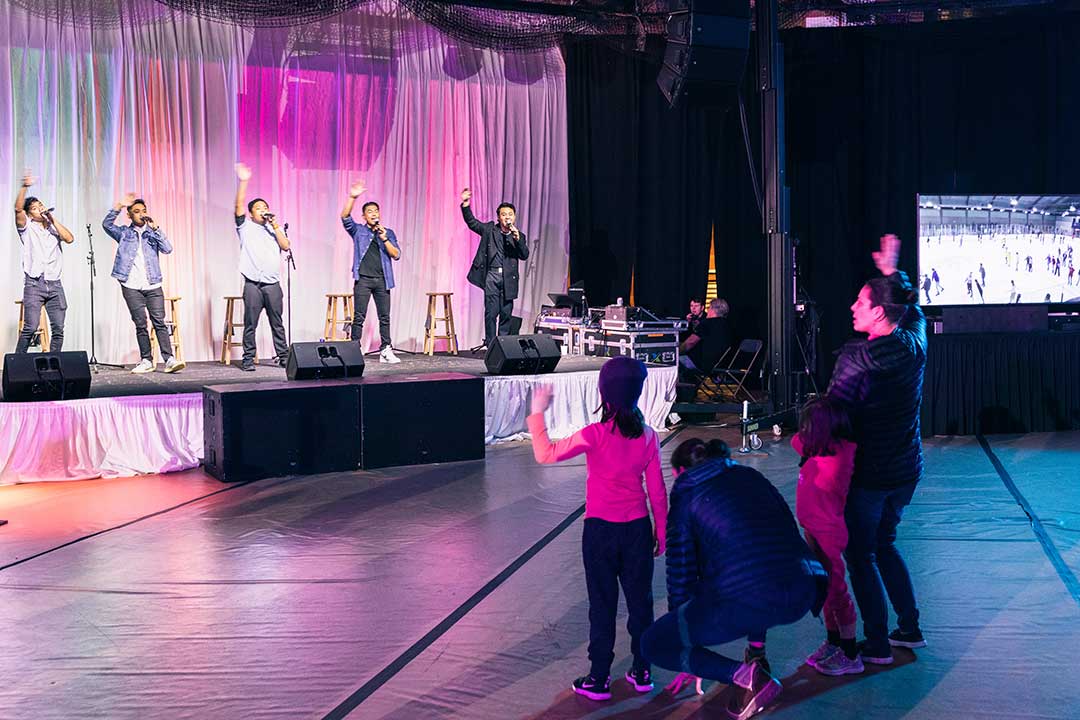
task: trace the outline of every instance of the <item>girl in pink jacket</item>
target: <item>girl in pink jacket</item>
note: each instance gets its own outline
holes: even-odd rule
[[[801,414],[799,432],[792,438],[792,446],[801,457],[796,499],[796,516],[803,529],[807,542],[829,574],[828,591],[822,613],[827,631],[827,639],[807,660],[807,664],[826,675],[840,675],[861,673],[865,670],[855,642],[856,613],[845,579],[846,569],[842,555],[849,541],[844,515],[845,505],[854,467],[856,445],[851,441],[852,433],[849,418],[841,405],[824,397],[806,404]]]
[[[582,546],[589,603],[590,640],[588,650],[591,666],[589,674],[572,681],[572,691],[594,700],[610,699],[610,669],[614,659],[615,624],[620,584],[626,599],[633,664],[625,679],[639,692],[649,692],[653,687],[649,663],[640,652],[640,637],[654,620],[652,590],[653,558],[663,553],[666,535],[667,497],[660,463],[659,440],[656,432],[646,425],[637,404],[647,374],[643,362],[626,357],[616,357],[606,362],[600,372],[599,389],[602,400],[601,420],[564,439],[553,442],[548,438],[543,412],[549,407],[553,393],[551,385],[536,386],[532,395],[532,413],[527,419],[536,460],[541,463],[558,462],[585,453],[587,466],[585,515]],[[649,520],[650,505],[656,528]]]

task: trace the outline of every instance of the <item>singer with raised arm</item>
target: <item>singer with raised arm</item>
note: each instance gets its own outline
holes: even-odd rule
[[[467,276],[468,282],[484,290],[485,326],[484,350],[494,345],[496,335],[509,335],[514,300],[518,297],[519,285],[519,261],[527,259],[529,252],[526,235],[516,227],[516,209],[511,203],[503,202],[497,208],[497,221],[481,222],[474,216],[470,207],[471,191],[467,187],[461,193],[461,207],[464,220],[469,229],[482,237]]]
[[[37,329],[41,308],[45,307],[51,329],[51,352],[62,351],[67,303],[61,279],[63,243],[73,243],[74,235],[52,215],[55,208],[48,208],[36,197],[26,197],[27,190],[36,182],[32,172],[26,169],[15,203],[15,223],[21,246],[21,264],[24,275],[23,304],[24,326],[19,334],[15,353],[26,353]]]
[[[281,265],[281,252],[289,250],[289,240],[267,202],[261,198],[256,198],[245,204],[247,187],[252,175],[250,168],[242,163],[235,165],[238,182],[234,213],[240,244],[239,270],[244,280],[243,296],[244,314],[243,354],[240,369],[244,371],[255,371],[256,330],[264,308],[271,328],[275,352],[275,363],[282,367],[286,364],[288,348],[283,320],[283,293],[280,285]]]
[[[147,324],[147,313],[154,328],[165,365],[165,373],[174,373],[183,369],[187,364],[174,357],[170,334],[165,319],[165,300],[162,284],[163,277],[159,260],[159,253],[171,254],[173,249],[165,234],[149,214],[144,200],[129,193],[106,214],[102,224],[105,231],[118,245],[111,276],[120,282],[122,294],[134,324],[141,359],[130,372],[137,374],[155,372],[155,367]],[[124,227],[115,224],[120,212],[125,209],[130,222]]]
[[[394,286],[394,274],[392,262],[400,260],[401,251],[394,231],[382,225],[379,204],[370,200],[362,205],[363,224],[357,223],[351,216],[356,199],[367,190],[362,180],[351,184],[341,215],[343,226],[352,238],[354,247],[352,274],[354,282],[354,305],[351,338],[361,344],[364,321],[370,300],[374,299],[379,322],[380,340],[380,350],[379,359],[381,363],[399,363],[400,359],[393,353],[390,328],[390,291]]]

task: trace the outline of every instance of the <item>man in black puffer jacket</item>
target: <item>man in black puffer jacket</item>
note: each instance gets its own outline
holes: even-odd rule
[[[894,543],[903,510],[911,501],[923,469],[919,416],[927,349],[926,322],[918,303],[918,292],[897,267],[901,241],[893,234],[881,238],[881,250],[872,255],[882,276],[865,283],[851,309],[855,331],[868,333],[868,339],[850,341],[840,352],[828,390],[829,397],[847,407],[857,444],[853,476],[844,514],[850,538],[845,552],[853,591],[863,619],[865,636],[861,659],[872,664],[892,664],[891,646],[914,648],[926,646],[919,625],[919,613],[909,572]],[[897,613],[899,627],[889,635],[886,591]]]
[[[736,686],[728,706],[728,714],[736,719],[748,718],[775,699],[782,686],[769,672],[764,646],[767,629],[796,622],[810,612],[820,612],[828,575],[805,542],[783,497],[761,473],[730,461],[726,445],[716,440],[707,446],[695,438],[681,444],[671,458],[676,477],[668,514],[667,580],[669,612],[654,623],[642,637],[642,651],[652,663],[681,673],[668,688],[676,692],[694,676],[712,679]],[[745,637],[750,644],[742,664],[707,648]]]

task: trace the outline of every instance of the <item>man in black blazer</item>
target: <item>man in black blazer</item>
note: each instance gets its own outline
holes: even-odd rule
[[[504,202],[497,209],[498,222],[482,222],[476,219],[470,208],[471,192],[468,187],[461,192],[461,207],[464,220],[468,228],[482,237],[466,279],[484,291],[485,323],[484,349],[494,344],[497,330],[497,335],[508,335],[514,300],[518,297],[519,281],[519,261],[527,259],[529,253],[526,235],[515,226],[516,210],[512,204]]]

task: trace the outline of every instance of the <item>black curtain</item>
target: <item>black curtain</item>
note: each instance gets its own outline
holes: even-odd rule
[[[745,259],[736,250],[743,243],[757,243],[759,222],[753,218],[754,202],[732,94],[710,94],[670,110],[655,81],[658,66],[604,44],[584,44],[566,46],[569,131],[570,251],[570,280],[584,283],[591,305],[609,304],[621,296],[628,302],[632,276],[637,304],[666,315],[685,315],[690,296],[704,296],[712,230],[716,227],[718,244],[730,245],[733,251],[725,261],[725,271]],[[760,278],[764,270],[763,255],[751,252],[755,265],[745,271]],[[742,227],[747,216],[752,225]]]
[[[996,19],[859,28],[795,30],[781,35],[785,46],[787,167],[793,233],[798,239],[802,286],[817,303],[822,320],[820,379],[829,376],[833,351],[851,335],[849,306],[873,270],[870,254],[883,232],[896,232],[904,241],[900,266],[913,276],[916,266],[917,194],[1080,194],[1080,133],[1074,132],[1080,113],[1080,15],[1060,12],[1053,16],[1012,16]],[[571,216],[571,275],[589,283],[602,274],[604,247],[616,255],[610,294],[627,295],[630,267],[637,262],[637,303],[667,313],[684,312],[685,300],[704,286],[709,223],[716,222],[719,294],[731,301],[740,337],[766,336],[764,243],[746,165],[737,113],[682,107],[668,111],[654,81],[656,66],[596,44],[567,48]],[[752,94],[746,102],[756,112],[759,99]]]

